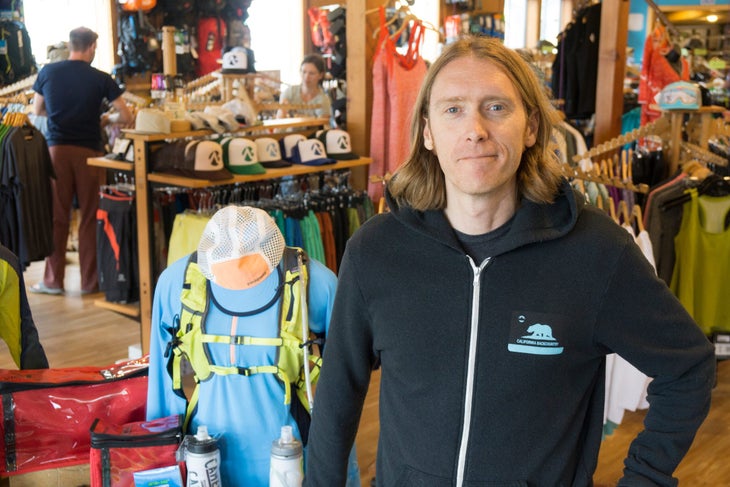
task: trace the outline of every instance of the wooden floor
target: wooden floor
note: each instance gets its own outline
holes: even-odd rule
[[[52,367],[93,366],[105,366],[128,357],[130,347],[138,347],[140,342],[138,323],[132,319],[95,306],[93,302],[103,295],[81,296],[79,290],[77,255],[69,253],[70,264],[67,269],[66,295],[61,297],[28,294],[31,308],[44,347]],[[676,472],[680,485],[716,487],[730,485],[730,463],[725,460],[730,447],[730,361],[722,361],[718,368],[718,383],[713,393],[713,401],[710,415],[702,426],[690,451]],[[615,432],[603,442],[600,453],[599,466],[594,477],[596,486],[614,486],[621,475],[622,463],[630,441],[641,428],[644,412],[626,413],[623,422]],[[356,443],[361,472],[363,487],[369,486],[375,471],[376,444],[379,428],[377,411],[379,374],[376,372],[367,398]],[[24,273],[26,287],[38,281],[43,271],[43,262],[35,262]],[[0,368],[15,368],[4,343],[0,342]]]

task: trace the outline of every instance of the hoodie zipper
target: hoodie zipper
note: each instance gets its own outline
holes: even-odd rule
[[[478,268],[471,258],[467,257],[473,271],[473,281],[471,319],[469,346],[467,368],[467,377],[464,401],[463,422],[461,438],[458,454],[458,459],[456,481],[456,487],[462,487],[464,479],[467,449],[470,432],[470,428],[474,390],[475,363],[478,334],[479,314],[480,308],[479,304],[480,288],[480,277],[483,270],[491,260],[491,258],[485,259]]]

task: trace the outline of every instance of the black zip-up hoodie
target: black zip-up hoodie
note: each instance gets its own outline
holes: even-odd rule
[[[591,486],[602,436],[606,355],[615,351],[653,379],[649,387],[649,406],[644,429],[631,445],[621,486],[677,485],[672,475],[708,411],[716,364],[710,342],[657,275],[629,234],[598,209],[581,205],[566,182],[553,205],[522,202],[506,235],[496,242],[493,256],[476,264],[464,252],[442,211],[419,212],[389,200],[390,212],[368,220],[349,241],[340,269],[338,288],[316,396],[308,447],[305,486],[344,487],[348,453],[356,434],[373,366],[381,364],[379,404],[380,432],[376,470],[377,486]]]

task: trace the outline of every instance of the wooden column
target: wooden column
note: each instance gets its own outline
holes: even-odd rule
[[[621,134],[621,117],[623,113],[623,83],[626,65],[626,52],[628,29],[629,0],[615,0],[602,3],[599,48],[599,54],[598,77],[596,89],[596,121],[594,137],[594,146],[606,141]]]

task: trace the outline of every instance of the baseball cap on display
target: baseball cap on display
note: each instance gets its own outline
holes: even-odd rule
[[[206,225],[197,248],[197,263],[203,275],[212,282],[228,289],[245,289],[253,287],[266,279],[281,261],[285,245],[284,237],[272,217],[264,210],[252,207],[231,205],[218,210]]]
[[[280,145],[281,153],[283,158],[288,161],[292,161],[292,155],[293,149],[300,140],[307,140],[305,136],[301,134],[289,134],[280,139]]]
[[[209,180],[220,180],[229,179],[234,176],[224,167],[222,160],[222,149],[219,143],[208,140],[195,140],[191,141],[177,140],[165,145],[151,154],[151,171],[169,173],[195,178]]]
[[[244,48],[240,47],[235,47],[223,54],[221,72],[225,74],[244,74],[249,72],[248,65],[248,57]]]
[[[263,174],[266,172],[265,168],[259,163],[256,144],[251,140],[245,138],[236,137],[223,139],[221,143],[224,166],[233,173],[246,175]]]
[[[336,159],[328,158],[324,144],[318,139],[310,139],[300,140],[292,150],[292,163],[314,166],[317,166],[336,163]]]
[[[276,139],[269,137],[260,137],[255,140],[260,164],[266,168],[274,168],[291,167],[291,163],[282,159],[279,143]]]
[[[360,156],[352,152],[350,137],[346,131],[339,129],[331,129],[320,132],[317,137],[325,146],[327,155],[332,158],[340,160],[347,160],[358,159]]]

